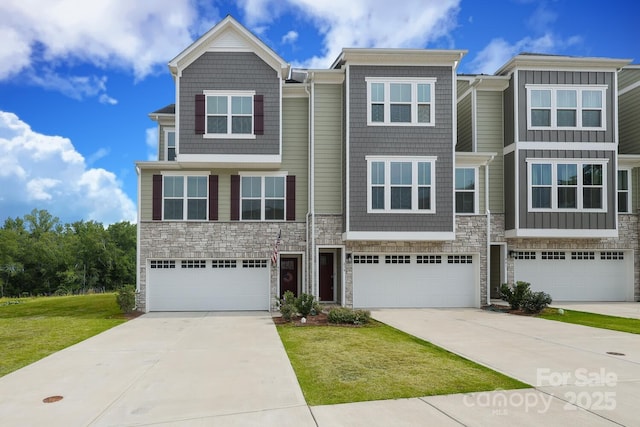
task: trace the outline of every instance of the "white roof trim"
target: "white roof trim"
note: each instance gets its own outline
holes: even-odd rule
[[[177,75],[185,68],[206,52],[215,51],[242,52],[253,52],[275,70],[282,79],[287,78],[289,71],[290,65],[270,48],[232,17],[229,15],[221,21],[169,62],[169,67],[173,76]]]
[[[576,57],[548,55],[517,55],[509,60],[509,61],[495,72],[496,75],[507,75],[516,69],[554,69],[558,67],[567,67],[567,69],[608,70],[615,70],[629,65],[632,61],[631,59],[621,59],[590,57]]]

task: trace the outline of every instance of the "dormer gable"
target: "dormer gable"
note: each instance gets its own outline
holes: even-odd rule
[[[259,39],[232,17],[230,14],[168,63],[173,76],[180,76],[183,70],[206,52],[252,52],[275,70],[282,79],[286,79],[289,73],[290,65]]]

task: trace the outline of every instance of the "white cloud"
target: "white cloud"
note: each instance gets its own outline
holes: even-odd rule
[[[146,135],[145,138],[147,149],[147,160],[154,161],[158,160],[158,126],[155,127],[147,128],[145,132]]]
[[[516,55],[523,52],[546,53],[557,53],[570,46],[580,43],[582,39],[578,36],[573,36],[566,39],[559,38],[550,33],[548,33],[536,38],[526,37],[512,44],[501,38],[494,39],[472,59],[468,67],[471,73],[477,73],[492,74],[496,71],[511,58]]]
[[[97,150],[97,151],[93,153],[87,158],[86,162],[89,166],[93,164],[98,160],[109,155],[111,149],[105,148],[104,147]]]
[[[199,18],[195,3],[190,0],[164,0],[142,1],[120,0],[29,0],[3,0],[0,4],[0,79],[6,79],[24,70],[46,62],[50,64],[58,61],[85,62],[100,67],[119,68],[132,71],[138,79],[142,79],[160,65],[164,66],[175,54],[191,43],[192,37],[190,30]]]
[[[299,35],[296,31],[292,30],[289,30],[282,38],[281,43],[284,44],[293,44],[297,40]]]
[[[242,0],[241,4],[248,24],[254,29],[262,24],[271,22],[289,6],[295,8],[311,21],[323,38],[323,49],[322,54],[308,59],[299,65],[311,68],[326,68],[335,60],[343,47],[410,47],[421,48],[447,35],[456,26],[456,18],[459,8],[460,0],[405,0],[401,7],[396,3],[385,0],[327,0],[320,2],[316,0],[289,0],[285,2],[274,0]]]
[[[80,219],[94,220],[108,224],[123,220],[136,221],[136,209],[134,203],[124,192],[121,184],[112,172],[99,168],[88,168],[83,156],[77,152],[69,139],[58,136],[50,136],[35,132],[14,113],[0,111],[0,198],[3,204],[3,216],[21,216],[35,208],[48,210],[65,221],[72,221]],[[100,150],[95,155],[101,155]]]
[[[119,102],[118,101],[105,93],[104,93],[99,96],[99,102],[103,104],[114,105],[115,105]]]
[[[114,105],[117,104],[117,100],[111,97],[106,93],[107,89],[106,85],[108,78],[104,76],[63,76],[50,69],[41,69],[38,74],[32,71],[25,73],[28,83],[45,89],[59,92],[73,99],[79,100],[97,96],[101,103]]]

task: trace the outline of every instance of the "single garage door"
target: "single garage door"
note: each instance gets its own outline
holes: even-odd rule
[[[531,289],[537,291],[543,291],[550,294],[554,301],[624,301],[633,299],[633,254],[629,251],[514,251],[514,276],[516,281],[525,281],[531,283]]]
[[[251,259],[245,260],[190,260],[151,260],[147,272],[147,290],[150,311],[208,311],[231,310],[269,310],[269,274],[268,261]]]
[[[417,255],[353,255],[353,307],[364,308],[440,307],[474,307],[479,305],[479,286],[477,282],[479,265],[475,256],[469,255],[421,254]]]

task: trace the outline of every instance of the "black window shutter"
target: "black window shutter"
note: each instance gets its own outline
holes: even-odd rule
[[[254,135],[264,135],[264,99],[263,95],[254,95]]]
[[[295,195],[296,191],[295,190],[295,176],[286,176],[286,221],[295,221]]]
[[[205,134],[205,106],[206,98],[204,94],[195,94],[195,134]]]
[[[230,219],[236,221],[240,219],[240,175],[231,175],[231,196]]]
[[[152,220],[162,220],[162,175],[153,175],[152,198]]]
[[[209,221],[218,221],[218,175],[209,175]]]

